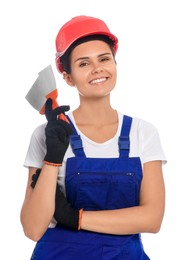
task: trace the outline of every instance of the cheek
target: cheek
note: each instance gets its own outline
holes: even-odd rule
[[[112,78],[113,82],[115,82],[116,84],[117,76],[117,70],[118,69],[114,68],[111,73],[112,74]]]
[[[74,76],[73,81],[74,86],[78,86],[77,87],[81,85],[82,83],[82,78],[80,77],[75,77]]]
[[[72,77],[74,85],[78,87],[82,87],[87,84],[88,84],[88,72],[84,70],[81,71],[76,73],[75,71],[75,73]]]

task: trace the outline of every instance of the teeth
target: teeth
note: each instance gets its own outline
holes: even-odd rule
[[[101,79],[96,79],[91,81],[90,83],[93,84],[99,83],[105,81],[107,79],[105,78],[99,78]]]

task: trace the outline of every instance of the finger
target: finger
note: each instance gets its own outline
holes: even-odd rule
[[[53,102],[51,98],[48,98],[45,104],[45,108],[47,111],[51,111],[52,109],[52,102]]]
[[[64,130],[67,136],[71,136],[69,135],[73,134],[73,130],[70,124],[69,124],[63,120],[59,119],[56,123],[61,126],[61,129],[65,129]]]
[[[50,120],[52,108],[52,103],[53,103],[51,98],[48,98],[45,104],[45,115],[48,121]]]
[[[56,108],[52,111],[51,112],[51,120],[56,120],[60,114],[65,114],[65,112],[70,110],[70,106],[60,106]]]
[[[35,174],[32,175],[32,180],[34,180],[38,179],[39,176],[41,172],[41,169],[37,169],[35,173]]]
[[[30,186],[33,188],[34,188],[36,184],[38,179],[41,172],[41,169],[37,169],[35,174],[32,175],[32,182]]]
[[[70,106],[66,105],[68,106],[60,106],[54,109],[54,110],[57,114],[58,115],[65,112],[70,110]]]

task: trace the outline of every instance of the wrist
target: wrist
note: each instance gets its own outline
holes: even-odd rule
[[[78,226],[78,230],[82,229],[81,228],[82,219],[83,213],[83,209],[80,209],[79,212],[79,217]]]
[[[61,150],[63,149],[58,149],[57,151],[54,149],[53,148],[52,151],[48,151],[51,150],[51,148],[49,149],[48,149],[43,161],[44,163],[44,164],[52,166],[56,166],[57,167],[62,166],[63,158],[65,154],[65,151]]]
[[[62,165],[62,163],[55,163],[44,160],[43,161],[44,165],[52,166],[57,167],[63,166]]]
[[[44,163],[43,167],[43,171],[45,171],[47,173],[58,175],[58,172],[59,168],[58,167],[53,165],[47,164]]]

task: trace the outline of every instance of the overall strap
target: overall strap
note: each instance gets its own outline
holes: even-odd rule
[[[78,134],[74,126],[74,125],[68,116],[66,116],[69,121],[73,131],[73,133],[70,137],[70,142],[73,152],[76,155],[74,156],[86,157],[84,152],[83,147],[82,141],[80,135],[78,135]]]
[[[130,140],[129,136],[131,127],[132,119],[131,117],[124,115],[123,118],[123,122],[118,144],[119,144],[119,157],[129,157],[130,147]]]

